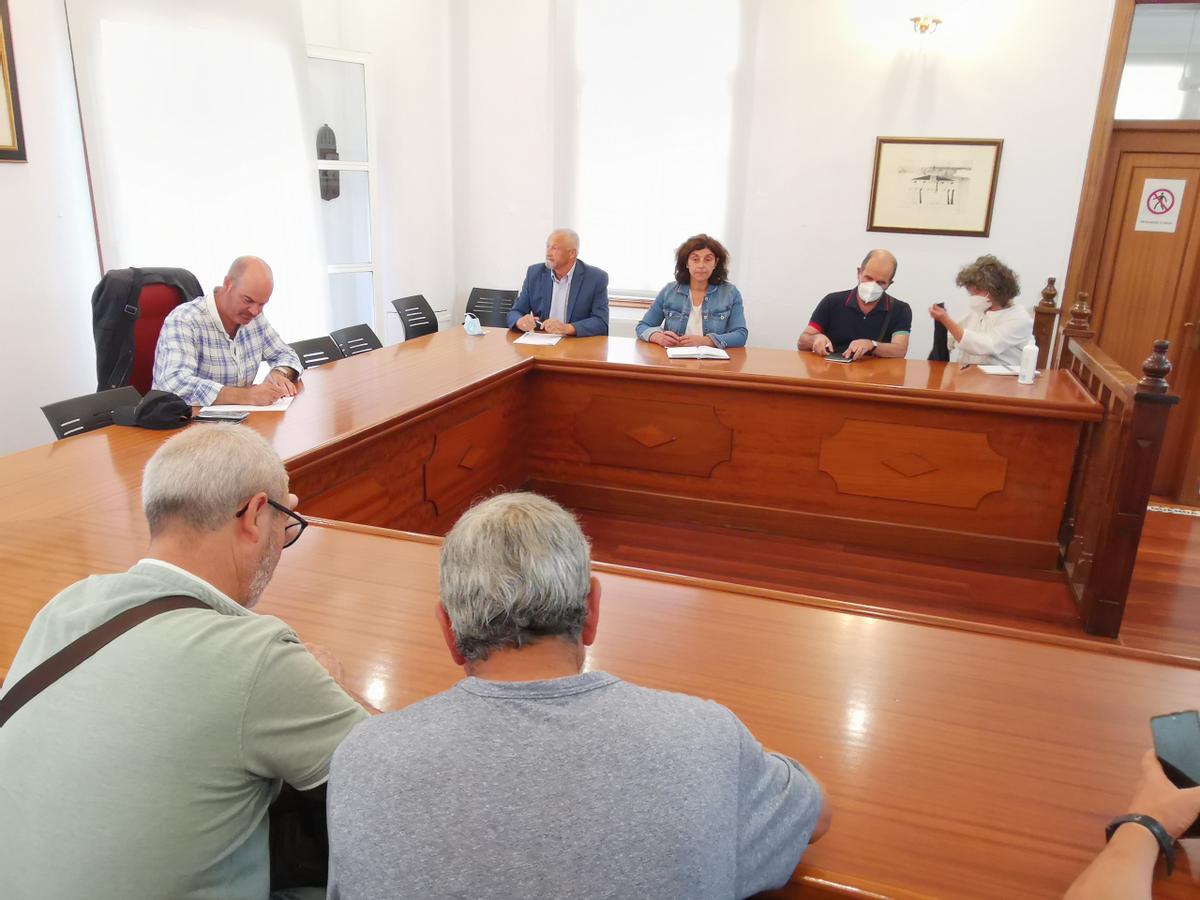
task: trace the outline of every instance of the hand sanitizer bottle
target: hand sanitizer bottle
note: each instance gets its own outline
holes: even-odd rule
[[[1033,384],[1035,380],[1038,354],[1038,346],[1031,340],[1022,350],[1018,379],[1019,384]]]

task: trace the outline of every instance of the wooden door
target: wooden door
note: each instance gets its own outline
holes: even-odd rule
[[[1116,133],[1107,183],[1110,199],[1101,250],[1093,270],[1093,322],[1099,345],[1123,367],[1138,376],[1155,339],[1169,338],[1174,369],[1169,381],[1182,401],[1173,412],[1154,482],[1153,493],[1187,503],[1200,503],[1200,452],[1196,424],[1200,408],[1200,324],[1200,142],[1200,133],[1132,131]],[[1143,195],[1147,179],[1168,179],[1186,182],[1180,198],[1168,197],[1170,204],[1179,208],[1174,232],[1137,230],[1138,217],[1145,218]],[[1160,196],[1154,204],[1158,212],[1165,205]]]

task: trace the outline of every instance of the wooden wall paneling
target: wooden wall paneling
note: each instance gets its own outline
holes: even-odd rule
[[[575,375],[559,371],[535,371],[530,396],[536,425],[529,437],[530,477],[554,483],[586,482],[590,490],[609,488],[633,492],[629,497],[666,495],[715,501],[731,512],[740,505],[757,509],[798,511],[876,525],[874,531],[901,524],[943,533],[988,534],[1015,539],[1020,547],[1037,546],[1037,558],[1051,562],[1079,431],[1079,423],[961,410],[951,410],[882,401],[779,392],[752,392],[699,383],[670,384],[620,376]],[[833,477],[820,470],[821,443],[838,432],[849,418],[880,423],[889,427],[918,426],[985,435],[991,450],[1008,464],[1003,491],[990,493],[970,509],[839,493]],[[622,399],[614,410],[636,410],[643,401],[702,405],[715,409],[717,418],[733,432],[731,456],[707,478],[594,463],[570,426],[553,415],[555,409],[585,406],[594,395]],[[943,473],[944,495],[959,487]]]
[[[722,423],[712,405],[673,402],[645,399],[631,406],[625,397],[593,396],[575,415],[575,438],[593,463],[663,473],[709,477],[716,466],[730,459],[733,432]]]
[[[450,491],[442,499],[447,512],[462,506],[463,498],[493,490],[499,483],[515,488],[524,482],[524,436],[525,405],[521,377],[487,385],[414,421],[400,421],[364,439],[335,447],[323,454],[305,456],[305,463],[292,473],[292,488],[301,498],[301,511],[320,517],[407,530],[442,533],[447,527],[435,502],[439,491]],[[471,453],[472,468],[463,467],[453,480],[438,468],[444,460],[435,462],[434,495],[428,494],[427,463],[435,458],[439,436],[450,435],[442,440],[443,449],[459,445],[462,452],[450,468],[458,468],[469,448],[470,439],[485,422],[492,429],[486,433],[487,456]],[[473,426],[460,427],[482,415],[486,416]],[[445,460],[450,461],[451,450],[445,449]]]
[[[654,516],[658,520],[735,527],[794,537],[829,541],[938,558],[966,560],[1044,570],[1054,569],[1058,559],[1058,545],[1052,541],[1023,539],[942,528],[883,522],[839,513],[836,504],[803,508],[763,506],[581,482],[552,481],[533,476],[527,484],[528,488],[554,498],[569,508],[638,517]]]
[[[838,493],[970,509],[976,509],[986,495],[1004,490],[1008,461],[992,450],[984,433],[847,419],[835,434],[820,441],[819,469],[832,477]]]
[[[469,501],[474,494],[491,489],[500,481],[508,468],[511,450],[523,429],[512,427],[511,410],[499,405],[493,405],[465,420],[439,431],[434,438],[434,447],[424,465],[425,500],[432,504],[439,517]]]

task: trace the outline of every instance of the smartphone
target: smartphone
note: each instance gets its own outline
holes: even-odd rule
[[[239,423],[247,419],[248,413],[241,411],[231,411],[201,410],[195,417],[195,421],[202,422],[224,422]]]
[[[1200,711],[1190,710],[1152,717],[1151,726],[1156,754],[1166,776],[1176,787],[1185,788],[1200,785]],[[1183,833],[1183,837],[1200,837],[1200,817]]]
[[[841,363],[850,363],[854,361],[852,358],[848,358],[842,355],[842,353],[835,352],[827,355],[824,357],[827,361]]]

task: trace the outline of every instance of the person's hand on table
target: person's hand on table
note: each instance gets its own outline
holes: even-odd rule
[[[666,347],[680,346],[680,337],[673,332],[663,330],[653,333],[648,340],[661,346]]]
[[[248,405],[267,406],[274,404],[277,400],[294,394],[294,390],[290,393],[272,378],[268,378],[260,384],[245,388]]]
[[[270,382],[281,388],[283,392],[280,396],[295,396],[297,392],[297,385],[283,372],[277,369],[272,369],[265,380]]]
[[[519,318],[515,324],[517,329],[523,332],[531,332],[536,330],[537,321],[532,312]]]
[[[849,344],[843,355],[846,359],[857,360],[873,350],[873,342],[868,339],[856,339]]]
[[[542,321],[543,331],[549,334],[559,334],[569,336],[575,335],[575,327],[556,319],[550,318]]]
[[[812,339],[811,352],[816,355],[825,356],[833,353],[834,349],[831,341],[826,335],[818,333]]]
[[[707,336],[684,335],[677,338],[678,346],[690,347],[701,346],[715,346],[714,342]]]

